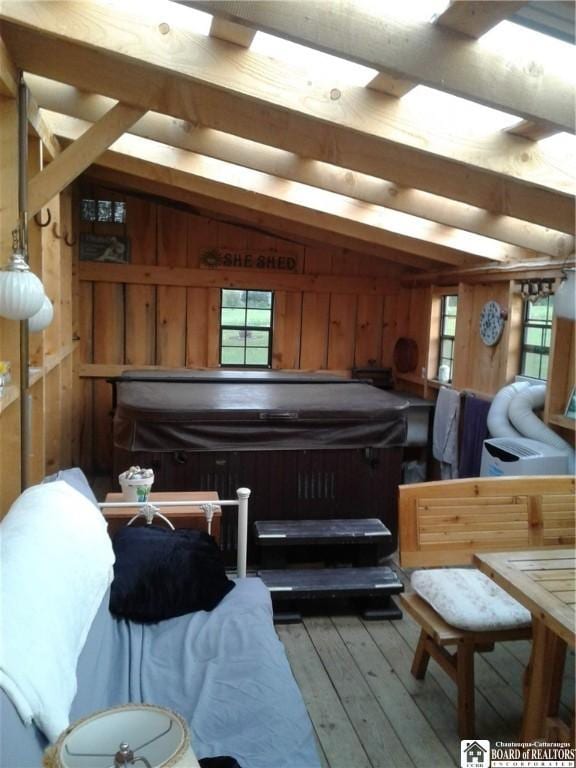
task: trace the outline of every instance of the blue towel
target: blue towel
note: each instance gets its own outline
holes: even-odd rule
[[[487,418],[491,402],[467,393],[464,396],[461,439],[460,444],[460,458],[458,472],[459,478],[479,477],[480,471],[483,442],[489,435],[487,425]]]

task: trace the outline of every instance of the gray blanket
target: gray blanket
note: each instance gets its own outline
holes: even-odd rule
[[[168,707],[180,713],[189,722],[193,747],[198,758],[220,755],[232,755],[243,768],[319,768],[311,725],[299,690],[295,682],[283,648],[274,630],[269,592],[258,578],[241,579],[214,611],[190,614],[152,625],[141,625],[114,619],[109,613],[107,595],[92,626],[78,665],[78,690],[71,713],[71,722],[99,709],[130,702],[144,702]],[[46,740],[36,728],[25,728],[4,692],[0,690],[0,765],[4,768],[39,768]]]

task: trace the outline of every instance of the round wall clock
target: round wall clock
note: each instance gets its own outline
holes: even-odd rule
[[[479,331],[482,341],[488,346],[493,346],[498,342],[502,334],[506,317],[506,313],[496,301],[492,300],[485,303],[481,311]]]

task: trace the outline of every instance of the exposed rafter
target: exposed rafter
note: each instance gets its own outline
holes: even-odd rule
[[[440,227],[427,222],[409,221],[407,217],[349,198],[322,191],[274,177],[133,136],[124,136],[111,147],[112,151],[100,157],[96,163],[137,175],[156,176],[161,180],[171,179],[174,184],[195,191],[208,197],[214,197],[294,220],[307,221],[315,226],[353,234],[360,241],[367,240],[396,248],[443,263],[460,264],[470,261],[470,235]],[[63,139],[76,140],[87,126],[80,121],[60,117],[53,125],[54,132]],[[503,255],[490,257],[489,261],[500,261],[505,259]]]
[[[508,18],[526,3],[526,0],[464,0],[451,0],[450,5],[434,19],[435,23],[448,29],[460,32],[472,38],[478,38],[494,27],[498,23]]]
[[[537,56],[534,51],[510,51],[507,56],[479,48],[474,41],[457,32],[428,23],[401,20],[388,11],[386,2],[374,4],[376,12],[368,13],[363,5],[352,0],[301,0],[297,3],[262,0],[255,2],[220,0],[216,2],[191,2],[187,4],[245,24],[404,78],[419,82],[531,120],[545,119],[557,124],[561,130],[574,130],[574,88],[568,77],[563,80],[550,73],[549,62]],[[502,4],[486,0],[479,4],[488,7],[485,12],[490,13],[493,5],[499,15]]]
[[[303,221],[293,221],[268,213],[264,214],[241,205],[218,199],[205,197],[192,191],[155,178],[147,178],[106,167],[95,165],[90,169],[88,178],[120,190],[130,190],[158,198],[162,197],[183,203],[196,209],[202,215],[210,217],[223,217],[228,220],[264,230],[268,233],[277,234],[298,243],[315,246],[341,248],[358,256],[365,254],[381,259],[393,273],[402,272],[406,269],[429,270],[432,264],[429,260],[412,255],[408,266],[404,260],[407,254],[396,249],[358,240],[347,234],[318,228]],[[441,265],[435,264],[434,269],[444,269]]]
[[[92,125],[80,138],[55,158],[53,162],[32,178],[29,185],[28,204],[30,215],[34,215],[56,195],[72,182],[87,168],[121,135],[144,114],[143,110],[118,103],[96,123]]]
[[[336,166],[307,160],[268,146],[259,144],[211,129],[191,126],[187,123],[154,113],[149,113],[130,129],[131,133],[176,147],[330,191],[446,225],[478,234],[555,257],[564,257],[574,249],[574,239],[568,235],[551,231],[539,226],[507,217],[487,215],[485,211],[457,202],[416,190],[400,189],[395,185],[363,174],[341,169]],[[96,122],[112,105],[112,100],[93,94],[84,94],[71,87],[29,74],[27,78],[30,87],[40,104],[46,109],[91,122]],[[500,247],[494,244],[495,253]]]
[[[572,182],[561,161],[519,138],[502,135],[480,135],[469,125],[459,138],[454,126],[426,131],[427,121],[407,108],[400,109],[398,101],[366,89],[326,90],[325,85],[310,85],[281,65],[272,65],[270,60],[234,45],[192,34],[184,22],[187,9],[160,3],[151,8],[145,18],[130,14],[122,7],[112,12],[107,4],[94,0],[82,3],[58,3],[58,13],[53,10],[55,3],[4,3],[1,13],[14,22],[6,26],[6,40],[20,67],[143,107],[197,122],[295,152],[472,204],[494,213],[507,214],[571,233],[573,225]],[[159,31],[159,19],[169,26],[169,33]]]

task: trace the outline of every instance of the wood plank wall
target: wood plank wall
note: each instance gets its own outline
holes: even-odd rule
[[[32,270],[42,279],[46,294],[54,304],[54,320],[46,331],[29,335],[30,390],[29,395],[31,418],[29,448],[26,458],[29,484],[37,483],[47,474],[79,462],[79,389],[74,385],[78,378],[73,333],[73,308],[77,279],[73,272],[73,248],[65,243],[64,234],[70,239],[73,228],[70,191],[66,191],[52,200],[41,213],[41,220],[46,221],[48,208],[52,218],[51,225],[41,229],[34,219],[29,220],[28,235],[29,259]],[[20,353],[20,326],[18,322],[0,318],[0,359],[10,361],[12,369],[12,384],[0,391],[0,517],[4,516],[20,491],[21,442],[20,423],[19,363]],[[15,201],[17,187],[12,160],[16,163],[16,153],[3,148],[1,168],[2,254],[9,254],[11,250],[10,232],[17,224]],[[15,101],[0,98],[0,135],[12,135]],[[41,169],[42,155],[38,138],[29,137],[29,178],[33,177]],[[17,146],[13,135],[10,147]]]
[[[153,366],[169,368],[210,368],[218,366],[220,287],[260,288],[274,291],[273,369],[350,371],[354,366],[391,366],[393,346],[396,340],[399,290],[398,271],[382,260],[333,248],[309,247],[251,229],[208,218],[163,203],[128,195],[125,231],[120,225],[84,224],[84,229],[100,234],[114,230],[129,237],[131,255],[128,265],[80,262],[80,348],[84,411],[82,434],[94,436],[83,440],[82,464],[102,473],[110,468],[111,440],[111,387],[104,378],[125,369]],[[262,270],[212,270],[201,267],[201,253],[215,247],[254,251],[272,251],[293,256],[298,262],[298,275]],[[93,186],[91,194],[110,200],[114,193]]]

